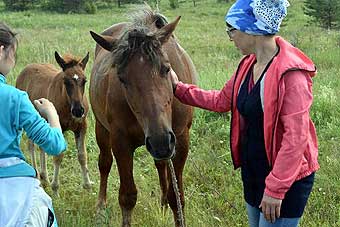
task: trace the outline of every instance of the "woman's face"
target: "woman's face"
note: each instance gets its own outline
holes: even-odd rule
[[[238,30],[233,30],[230,37],[230,40],[234,42],[235,45],[240,51],[243,55],[248,55],[254,53],[255,40],[253,36]]]
[[[5,75],[7,75],[14,66],[16,61],[15,56],[17,46],[15,45],[11,46],[7,47],[9,48],[5,48],[4,46],[0,46],[0,72],[4,74]]]

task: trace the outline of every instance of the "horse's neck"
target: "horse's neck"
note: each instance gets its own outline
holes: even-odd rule
[[[197,78],[197,73],[193,63],[190,57],[177,41],[176,38],[174,38],[169,40],[169,42],[165,44],[165,48],[169,58],[171,65],[178,74],[179,79],[184,82],[196,84]]]

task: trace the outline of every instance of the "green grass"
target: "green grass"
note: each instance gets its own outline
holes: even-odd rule
[[[340,226],[340,165],[339,161],[340,153],[340,32],[328,31],[311,25],[306,27],[309,18],[302,14],[302,0],[291,0],[288,19],[284,24],[281,35],[308,54],[315,62],[318,68],[318,74],[314,79],[314,103],[312,107],[311,114],[317,128],[319,143],[319,160],[321,167],[316,176],[315,185],[300,226],[321,227]],[[229,128],[230,114],[218,114],[197,109],[192,127],[190,152],[184,172],[184,180],[186,200],[185,211],[187,226],[247,226],[246,212],[242,194],[242,185],[239,172],[233,170],[229,147]],[[94,15],[85,15],[71,14],[63,15],[33,11],[17,13],[2,11],[0,18],[18,31],[20,40],[17,65],[9,76],[8,82],[14,85],[16,77],[26,64],[36,62],[47,62],[55,64],[54,55],[55,49],[61,54],[68,52],[84,57],[89,50],[91,56],[85,73],[89,76],[92,66],[95,43],[89,35],[89,30],[100,32],[112,24],[126,20],[126,12],[133,7],[128,5],[121,9],[113,8],[100,10]],[[199,86],[208,89],[220,89],[236,68],[241,56],[228,39],[225,32],[224,16],[230,5],[211,1],[199,1],[197,7],[193,7],[192,2],[182,2],[179,9],[171,10],[165,1],[160,6],[161,12],[171,20],[179,15],[183,17],[175,32],[182,46],[188,51],[200,75]],[[93,116],[90,112],[87,140],[90,175],[95,184],[91,192],[81,188],[82,181],[74,143],[71,133],[65,134],[69,144],[62,164],[60,182],[60,197],[52,196],[60,227],[83,226],[98,226],[95,214],[95,207],[99,186],[99,174],[97,162],[99,152],[95,140]],[[133,215],[133,226],[173,226],[172,214],[169,209],[163,216],[160,206],[158,178],[152,159],[143,147],[136,151],[134,173],[136,184],[139,192],[138,199]],[[120,208],[117,200],[119,185],[118,173],[114,161],[109,179],[108,190],[108,206],[100,220],[107,226],[119,226],[121,221]],[[52,163],[50,158],[49,166],[50,178],[52,174]],[[51,188],[46,188],[47,192],[52,195]],[[26,153],[26,147],[23,143],[23,148]]]

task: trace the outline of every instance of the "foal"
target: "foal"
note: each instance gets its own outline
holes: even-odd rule
[[[70,55],[65,55],[63,59],[56,51],[55,58],[62,70],[62,72],[50,64],[31,64],[25,67],[18,77],[16,83],[16,88],[26,91],[29,95],[31,101],[41,98],[47,98],[53,103],[58,113],[63,132],[70,130],[74,133],[78,154],[78,160],[81,166],[83,181],[83,187],[89,189],[92,183],[89,178],[87,163],[87,154],[85,144],[85,137],[87,126],[86,116],[89,108],[87,99],[84,93],[86,79],[84,71],[89,58],[89,53],[81,60]],[[54,193],[58,194],[59,182],[59,170],[64,154],[53,158],[54,168],[54,174],[51,187]],[[41,151],[40,156],[40,175],[43,186],[49,185],[48,175],[46,167],[46,159],[45,152]],[[33,167],[37,167],[34,151],[34,144],[29,140],[29,149],[31,154]]]

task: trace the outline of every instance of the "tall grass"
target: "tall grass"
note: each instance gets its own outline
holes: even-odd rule
[[[316,176],[314,188],[300,226],[317,227],[340,226],[340,165],[339,161],[340,151],[340,32],[328,31],[311,25],[306,27],[309,18],[302,14],[302,0],[291,0],[288,19],[284,24],[281,35],[308,54],[315,62],[318,68],[318,73],[314,79],[314,103],[310,113],[317,127],[319,142],[319,159],[321,167]],[[229,129],[230,115],[213,113],[197,109],[192,127],[190,152],[184,172],[184,181],[186,201],[185,211],[187,226],[248,226],[239,171],[233,170],[229,147]],[[101,9],[96,15],[58,14],[33,11],[12,13],[1,10],[1,19],[13,27],[18,32],[20,40],[17,65],[8,78],[9,84],[14,84],[16,77],[26,64],[37,62],[48,62],[56,65],[53,55],[55,50],[62,54],[68,52],[84,57],[88,50],[91,56],[85,73],[90,76],[95,44],[89,34],[90,30],[100,32],[112,24],[126,20],[126,11],[136,6],[126,5],[122,8]],[[175,32],[182,46],[188,51],[200,75],[199,86],[208,89],[220,89],[236,68],[241,56],[228,39],[225,32],[224,16],[230,5],[209,0],[197,2],[197,7],[193,7],[192,2],[182,2],[179,9],[171,10],[164,1],[160,5],[161,12],[171,20],[179,14],[183,17]],[[119,178],[115,163],[112,167],[108,185],[108,207],[100,217],[95,216],[95,205],[98,194],[99,182],[99,173],[97,162],[99,151],[95,140],[93,116],[90,112],[87,140],[87,148],[89,155],[89,166],[90,176],[94,182],[93,190],[87,191],[81,188],[81,176],[72,135],[66,132],[68,146],[61,169],[60,197],[53,196],[50,188],[45,189],[52,196],[60,227],[87,226],[120,226],[121,216],[118,201]],[[160,197],[157,173],[151,157],[143,146],[135,152],[134,175],[139,194],[138,201],[133,214],[133,225],[150,227],[155,226],[173,226],[173,218],[169,210],[163,214],[160,208]],[[48,169],[52,175],[52,163],[50,158]],[[21,146],[29,159],[25,143]]]

